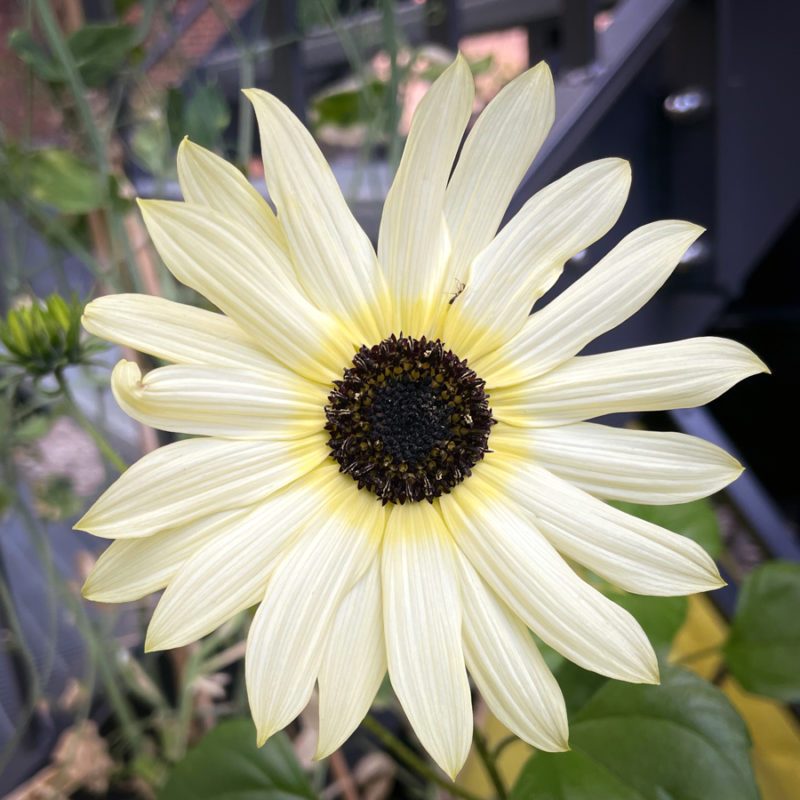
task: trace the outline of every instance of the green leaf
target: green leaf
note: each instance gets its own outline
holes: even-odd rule
[[[297,760],[288,738],[282,733],[275,735],[260,749],[256,747],[256,732],[250,719],[236,719],[220,723],[173,769],[166,784],[158,796],[160,800],[294,800],[298,798],[314,800],[315,796],[308,781]]]
[[[92,168],[68,151],[57,149],[48,149],[32,152],[26,156],[22,166],[29,196],[64,213],[86,213],[103,205],[106,195],[101,178]]]
[[[625,502],[615,502],[611,504],[626,512],[685,536],[699,543],[714,559],[720,555],[722,547],[718,521],[712,504],[704,499],[683,504],[660,506],[642,505]]]
[[[23,62],[40,80],[51,83],[64,82],[64,73],[60,66],[50,55],[33,37],[30,31],[23,29],[14,29],[7,38],[9,46]]]
[[[137,43],[135,27],[122,24],[90,24],[80,28],[68,38],[67,44],[74,58],[82,79],[87,86],[98,87],[105,85],[121,70]]]
[[[729,800],[757,800],[758,792],[749,759],[750,741],[743,722],[720,690],[689,672],[673,667],[664,667],[661,686],[632,685],[613,681],[607,682],[575,717],[571,724],[570,739],[571,753],[537,753],[526,764],[510,796],[510,800],[652,800],[703,800],[714,798]]]
[[[386,102],[387,85],[377,80],[369,82],[362,88],[328,94],[313,100],[313,108],[316,114],[316,125],[332,125],[344,128],[353,126],[366,121],[368,116],[370,107],[382,107]]]
[[[183,112],[184,133],[194,142],[212,150],[219,142],[220,136],[230,122],[231,117],[226,98],[220,89],[212,85],[199,86],[184,107]]]
[[[800,563],[770,562],[755,569],[743,582],[725,651],[728,669],[745,689],[785,701],[800,701],[800,573]]]
[[[608,593],[609,599],[621,606],[631,613],[641,625],[657,652],[667,653],[675,636],[685,621],[688,610],[688,601],[686,597],[657,597],[617,593]]]

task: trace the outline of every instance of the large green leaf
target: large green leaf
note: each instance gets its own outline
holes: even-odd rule
[[[666,656],[676,635],[686,618],[688,603],[686,597],[654,597],[608,592],[607,597],[630,612],[642,626],[657,653]],[[570,717],[583,708],[588,701],[607,681],[605,677],[582,668],[562,657],[550,648],[540,643],[540,647],[562,690]]]
[[[713,557],[719,556],[722,546],[718,522],[712,504],[704,499],[682,504],[662,506],[643,505],[619,501],[612,504],[626,512],[692,539],[698,543]]]
[[[725,650],[728,668],[745,689],[785,701],[800,701],[800,571],[800,563],[772,562],[758,567],[744,581]]]
[[[315,795],[296,758],[288,739],[282,733],[274,736],[260,749],[256,747],[256,734],[252,721],[245,719],[224,721],[211,731],[173,770],[165,786],[159,794],[159,800],[298,800],[314,800]]]
[[[70,36],[67,43],[78,68],[82,79],[87,86],[94,87],[103,86],[118,74],[136,45],[137,33],[135,27],[123,24],[90,24],[80,28]]]
[[[743,722],[720,690],[689,672],[673,667],[665,667],[662,672],[662,685],[642,686],[609,681],[572,720],[570,736],[571,752],[558,754],[537,753],[526,764],[511,794],[511,800],[708,800],[757,800],[758,794],[749,758],[750,741]]]
[[[24,157],[21,166],[28,195],[40,202],[51,206],[64,213],[86,213],[102,206],[107,195],[101,177],[91,167],[68,151],[57,149],[46,149],[32,152]]]
[[[95,87],[103,86],[116,76],[137,45],[135,27],[122,24],[89,24],[81,27],[67,39],[67,44],[82,80],[87,86]],[[53,84],[67,83],[67,74],[60,62],[33,38],[29,30],[17,29],[9,35],[9,45],[23,62],[30,67],[36,76],[45,82]]]
[[[183,107],[183,116],[184,132],[192,141],[205,147],[213,149],[218,145],[220,137],[230,122],[230,110],[224,94],[219,88],[213,85],[202,85],[196,89],[189,100]]]
[[[674,638],[685,621],[688,610],[688,602],[686,597],[657,597],[618,593],[607,593],[610,599],[630,612],[641,625],[656,651],[662,653],[668,652]]]

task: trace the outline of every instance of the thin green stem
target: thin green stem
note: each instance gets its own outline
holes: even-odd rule
[[[507,791],[502,779],[497,768],[496,760],[494,754],[490,751],[485,737],[477,728],[473,728],[473,741],[477,753],[495,790],[498,800],[506,800],[507,796]]]
[[[478,796],[440,775],[432,768],[410,748],[401,741],[372,715],[368,715],[363,722],[363,726],[371,733],[398,759],[421,777],[447,790],[452,795],[467,800],[482,800]]]
[[[71,413],[82,427],[92,438],[107,461],[121,474],[127,469],[127,465],[114,449],[103,434],[84,413],[76,401],[62,371],[58,370],[55,374],[61,393]]]
[[[387,126],[389,138],[388,161],[392,172],[396,171],[400,158],[401,141],[399,133],[400,107],[398,94],[399,90],[400,76],[398,61],[398,42],[394,0],[381,0],[383,37],[390,60],[390,76],[387,91],[387,109],[388,113]]]
[[[492,752],[492,756],[495,762],[499,759],[501,755],[508,746],[518,741],[518,737],[513,734],[509,734],[498,742],[495,746]]]

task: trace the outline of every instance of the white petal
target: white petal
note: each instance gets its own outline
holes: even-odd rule
[[[492,478],[515,502],[535,516],[539,529],[560,552],[627,591],[649,595],[672,596],[712,590],[724,585],[713,561],[700,545],[688,538],[615,509],[535,465],[516,459],[500,470],[494,464],[486,464],[485,475]]]
[[[578,423],[552,428],[519,428],[500,423],[492,429],[491,447],[499,452],[512,453],[531,460],[582,489],[602,498],[649,504],[664,505],[687,502],[710,495],[737,479],[743,469],[739,462],[720,448],[699,438],[680,433],[626,429],[591,423]]]
[[[466,482],[459,485],[453,493],[440,497],[440,505],[447,524],[460,549],[492,589],[540,638],[567,658],[583,667],[613,678],[638,683],[658,683],[658,666],[655,654],[644,632],[633,617],[578,577],[536,527],[535,519],[481,476],[486,465],[481,465]]]
[[[496,418],[514,425],[536,427],[562,425],[615,412],[640,412],[695,407],[711,401],[745,378],[769,370],[749,349],[733,341],[712,336],[690,339],[582,357],[575,357],[543,376],[511,387],[491,390],[492,406]]]
[[[145,649],[149,651],[178,647],[196,640],[209,633],[236,614],[254,605],[262,598],[269,578],[294,540],[327,503],[333,486],[342,478],[332,465],[321,467],[271,496],[256,506],[244,517],[189,558],[170,582],[156,608],[148,628]]]
[[[485,584],[465,557],[461,553],[459,559],[464,616],[464,652],[468,669],[489,707],[500,722],[516,735],[536,748],[548,751],[568,750],[568,727],[566,707],[560,687],[544,661],[529,632]]]
[[[472,727],[471,701],[461,642],[462,610],[453,542],[437,510],[426,502],[393,507],[388,523],[382,557],[384,615],[389,673],[393,687],[421,744],[446,773],[454,778],[465,761],[470,747]]]
[[[276,359],[310,379],[325,382],[340,375],[342,369],[352,358],[353,348],[348,335],[335,320],[313,307],[286,278],[287,256],[276,244],[265,250],[264,241],[253,236],[244,225],[214,213],[203,207],[177,202],[140,200],[140,207],[149,233],[164,262],[177,279],[201,293],[240,325],[261,346]]]
[[[349,477],[339,476],[337,493],[332,492],[320,505],[319,512],[308,524],[308,528],[282,558],[267,586],[266,592],[253,621],[248,638],[245,666],[249,703],[256,725],[259,745],[294,719],[308,702],[320,669],[324,646],[341,601],[375,560],[383,534],[386,511],[371,493],[359,491]]]
[[[536,194],[474,261],[470,281],[449,310],[445,325],[445,339],[455,351],[467,355],[471,362],[481,366],[483,378],[490,374],[480,358],[511,339],[525,326],[532,305],[556,280],[568,259],[603,236],[615,223],[624,205],[630,185],[630,168],[628,162],[615,158],[608,158],[581,166]],[[488,364],[495,364],[489,356]]]
[[[136,363],[120,360],[112,372],[111,387],[118,404],[130,416],[146,425],[168,431],[236,439],[286,440],[308,436],[323,430],[325,423],[324,409],[327,393],[323,386],[309,381],[281,366],[258,372],[217,366],[173,365],[152,370],[143,377]]]
[[[546,372],[582,350],[585,345],[627,319],[649,301],[670,275],[689,246],[700,236],[704,229],[692,223],[673,220],[663,220],[640,227],[627,236],[593,268],[545,307],[527,320],[519,334],[498,350],[475,363],[474,368],[493,386],[508,385],[533,378]]]
[[[451,235],[452,249],[449,273],[465,283],[469,282],[471,261],[493,238],[513,195],[545,139],[554,119],[555,101],[552,75],[546,63],[542,61],[507,84],[481,113],[466,139],[445,195],[445,216]]]
[[[360,343],[381,341],[389,332],[387,315],[388,307],[386,285],[370,241],[351,213],[332,172],[311,135],[289,109],[275,97],[263,91],[252,89],[244,91],[255,109],[261,135],[262,155],[269,191],[276,204],[280,221],[287,237],[299,279],[311,301],[347,326]]]
[[[160,448],[146,455],[133,465],[102,494],[75,527],[98,536],[117,538],[145,537],[163,529],[176,527],[216,512],[252,504],[309,472],[328,457],[327,436],[322,434],[301,440],[288,442],[230,441],[203,438],[180,441]]]
[[[230,319],[223,315],[158,297],[138,294],[118,294],[97,298],[85,306],[81,323],[90,333],[107,340],[172,362],[188,364],[208,364],[259,369],[272,364],[270,357]]]
[[[93,601],[110,603],[126,602],[139,599],[166,586],[187,559],[217,536],[222,535],[246,514],[246,510],[236,509],[211,515],[177,527],[164,530],[145,538],[116,540],[103,552],[94,566],[82,589],[83,596]]]
[[[380,571],[380,560],[376,557],[367,571],[343,599],[331,623],[323,653],[318,679],[319,691],[319,736],[315,758],[324,758],[340,747],[355,730],[369,710],[385,675],[387,667],[383,625]]]
[[[178,149],[177,160],[178,177],[184,199],[189,203],[206,206],[220,214],[230,217],[246,226],[254,236],[267,239],[267,246],[272,242],[285,251],[288,247],[283,229],[269,205],[243,174],[236,167],[212,152],[192,142],[185,136]],[[286,277],[295,285],[300,285],[289,263]]]
[[[415,336],[427,333],[436,315],[447,309],[446,262],[450,247],[443,210],[447,183],[458,148],[472,109],[474,90],[472,75],[466,61],[459,55],[427,92],[416,109],[399,168],[385,202],[379,232],[378,253],[394,303],[393,331]]]

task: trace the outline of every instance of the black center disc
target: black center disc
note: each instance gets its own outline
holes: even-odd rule
[[[448,492],[471,473],[471,468],[485,455],[493,419],[483,381],[438,340],[415,339],[393,336],[370,348],[362,346],[353,359],[353,366],[345,370],[342,380],[336,381],[325,409],[332,456],[340,465],[341,471],[351,475],[361,488],[370,489],[384,503],[429,500]]]

